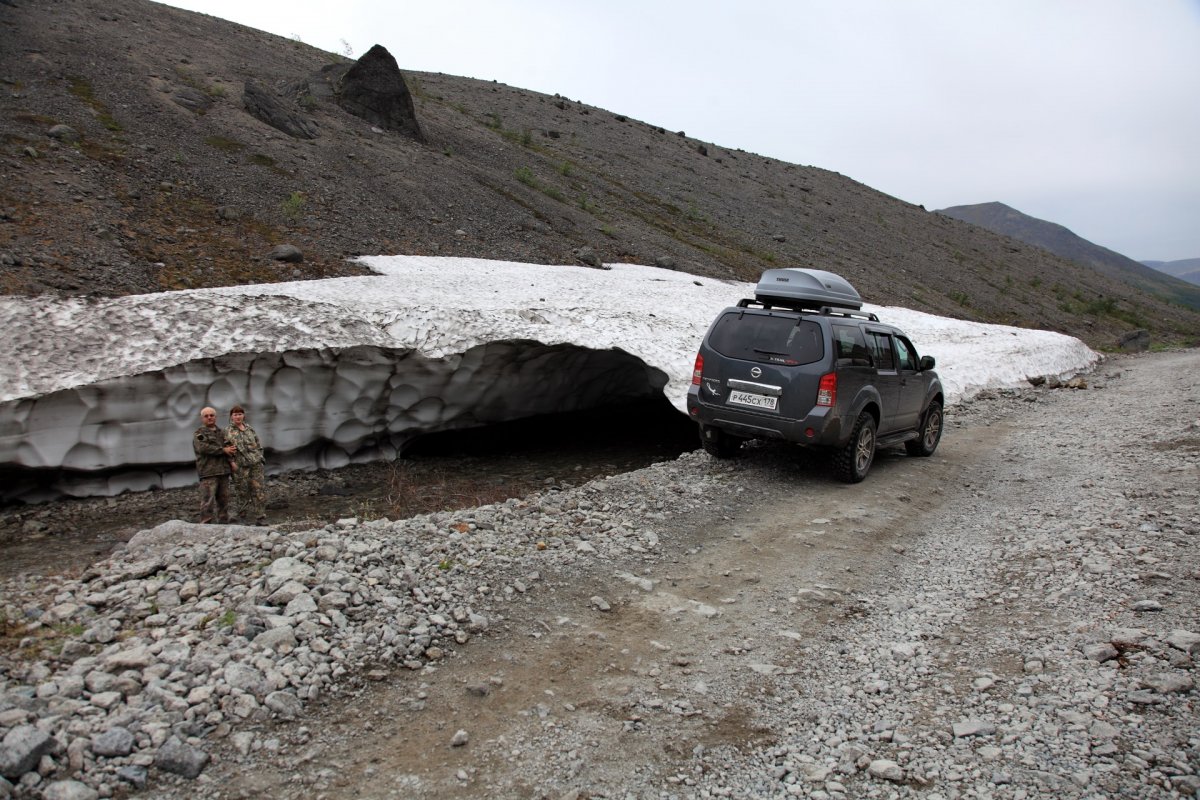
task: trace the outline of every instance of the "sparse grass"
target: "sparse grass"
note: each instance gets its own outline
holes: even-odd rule
[[[563,192],[556,187],[544,184],[535,177],[531,168],[524,166],[518,168],[514,171],[514,175],[519,182],[536,190],[557,201],[565,203],[567,200]]]
[[[26,112],[20,112],[13,116],[15,120],[22,122],[40,126],[52,126],[58,123],[57,119],[45,115]]]
[[[205,143],[219,150],[226,152],[239,152],[245,149],[246,145],[234,139],[218,135],[211,135],[204,139]]]
[[[404,76],[405,83],[411,95],[415,98],[424,100],[437,99],[430,96],[419,79],[410,75]]]
[[[1084,303],[1082,309],[1085,314],[1096,316],[1114,314],[1117,308],[1115,299],[1101,297]]]
[[[302,218],[306,202],[303,193],[294,190],[286,199],[281,202],[280,207],[282,212],[287,219],[293,223],[298,221]]]
[[[476,479],[445,469],[420,467],[399,459],[392,466],[387,493],[384,502],[392,519],[404,519],[417,514],[481,506],[501,502],[531,488],[504,484],[483,488]],[[449,562],[443,569],[449,569],[453,562]]]
[[[121,132],[123,128],[104,104],[95,97],[94,90],[90,82],[84,78],[77,76],[70,78],[70,89],[71,93],[86,103],[93,111],[100,122],[109,130],[115,132]]]

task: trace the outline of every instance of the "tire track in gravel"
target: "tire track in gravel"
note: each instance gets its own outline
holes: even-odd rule
[[[394,672],[354,697],[327,702],[305,736],[280,728],[288,754],[276,769],[259,761],[251,771],[223,765],[225,796],[325,797],[501,797],[566,796],[580,786],[592,793],[684,781],[695,749],[744,748],[769,743],[772,733],[754,722],[761,704],[779,702],[772,675],[804,670],[806,646],[814,637],[837,637],[837,622],[858,613],[856,593],[888,582],[890,572],[945,500],[947,487],[971,486],[980,453],[994,451],[1009,429],[1004,423],[952,427],[935,458],[908,458],[899,450],[881,454],[867,481],[850,487],[826,477],[824,460],[771,448],[750,454],[732,465],[729,479],[739,487],[716,513],[692,513],[674,521],[677,533],[664,543],[664,560],[592,565],[585,576],[544,574],[524,603],[513,604],[503,627],[459,650],[456,657],[429,673]],[[469,733],[467,745],[451,746],[457,730]],[[591,601],[602,596],[611,608],[600,612]]]

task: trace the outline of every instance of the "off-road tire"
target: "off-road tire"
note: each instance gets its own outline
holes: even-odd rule
[[[935,401],[930,404],[922,420],[919,438],[905,442],[906,451],[910,456],[929,457],[935,452],[940,441],[944,424],[944,418],[942,406],[939,402]]]
[[[729,435],[717,428],[702,428],[700,430],[700,438],[704,451],[717,459],[727,459],[735,457],[740,450],[743,440]]]
[[[864,410],[859,416],[852,430],[852,434],[846,444],[834,453],[832,463],[835,475],[841,480],[848,483],[859,483],[865,478],[873,462],[876,449],[876,423],[873,416]]]

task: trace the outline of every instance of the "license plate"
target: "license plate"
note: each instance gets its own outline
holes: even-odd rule
[[[776,410],[778,397],[769,396],[734,390],[730,392],[728,399],[728,403],[768,410]]]

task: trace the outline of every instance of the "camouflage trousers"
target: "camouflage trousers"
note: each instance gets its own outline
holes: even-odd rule
[[[230,495],[230,484],[228,474],[200,479],[200,524],[215,522],[221,524],[228,523],[230,519],[229,507]]]
[[[232,478],[237,514],[243,523],[264,523],[266,516],[265,476],[262,464],[249,465],[239,464]]]

